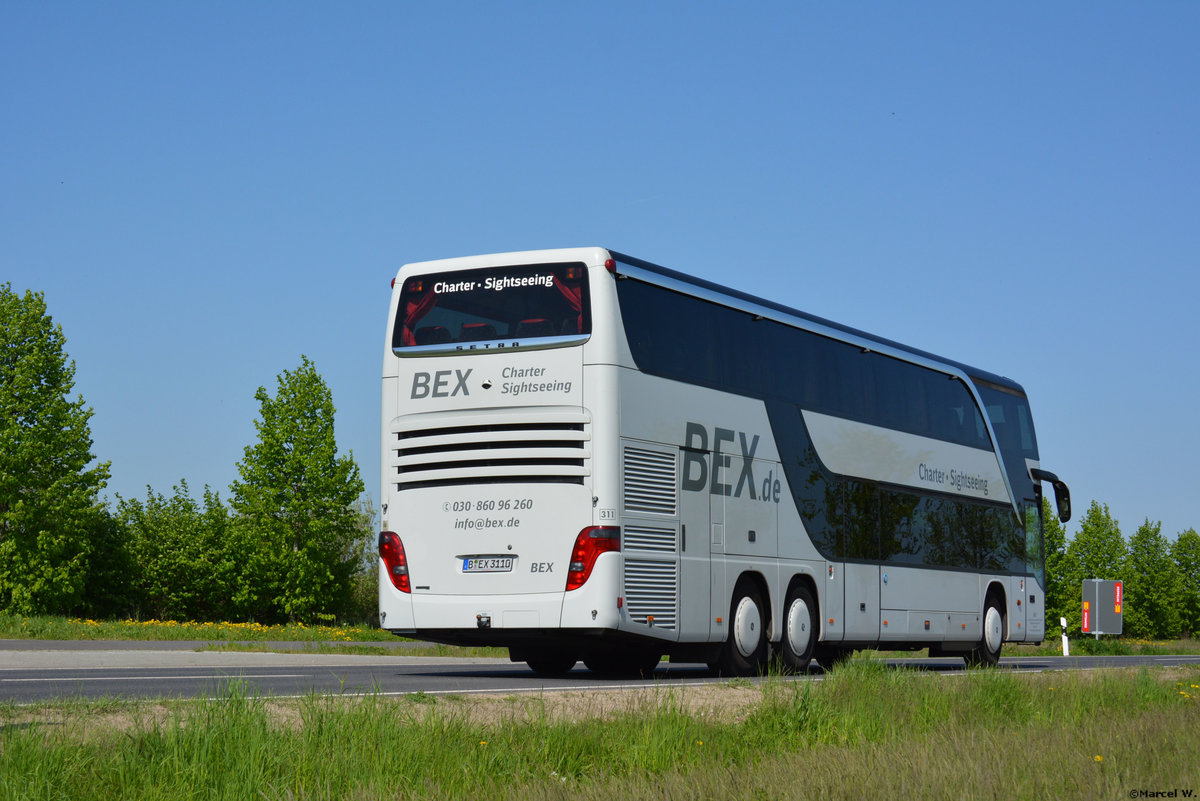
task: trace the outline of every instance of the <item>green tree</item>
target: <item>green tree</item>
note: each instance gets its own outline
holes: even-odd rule
[[[338,455],[334,432],[334,407],[330,390],[306,355],[296,371],[284,371],[279,377],[274,398],[261,386],[255,396],[260,404],[260,418],[254,422],[260,440],[245,449],[244,457],[238,464],[240,478],[231,485],[231,504],[236,513],[237,540],[244,571],[236,601],[249,617],[297,620],[327,619],[342,613],[350,604],[351,584],[359,559],[360,518],[355,503],[365,489],[352,455]]]
[[[1171,549],[1171,555],[1180,575],[1180,585],[1182,628],[1192,637],[1200,636],[1200,535],[1193,527],[1179,534]]]
[[[0,609],[21,613],[64,613],[76,607],[83,595],[91,551],[90,536],[106,523],[99,495],[109,476],[109,463],[90,465],[94,460],[89,422],[92,413],[81,397],[70,399],[74,384],[75,365],[67,359],[62,328],[51,320],[42,294],[26,291],[22,297],[7,284],[0,285]]]
[[[118,515],[105,508],[98,526],[93,531],[91,539],[91,555],[87,575],[87,580],[79,608],[82,613],[91,618],[100,619],[128,616],[135,611],[135,593],[131,578],[136,575],[136,566],[128,547],[128,530]]]
[[[1046,629],[1048,635],[1059,631],[1059,618],[1067,616],[1070,607],[1078,602],[1078,588],[1073,589],[1067,584],[1068,578],[1065,574],[1067,566],[1067,546],[1065,529],[1054,512],[1050,500],[1043,498],[1042,509],[1045,550],[1046,585],[1045,589]]]
[[[1069,627],[1078,631],[1081,625],[1081,603],[1082,581],[1086,579],[1118,580],[1122,578],[1120,573],[1126,561],[1126,545],[1117,521],[1112,517],[1108,507],[1093,500],[1080,523],[1080,529],[1068,546],[1062,572],[1064,578],[1065,594],[1074,599],[1068,606],[1067,618]]]
[[[1168,542],[1161,532],[1161,523],[1152,523],[1147,518],[1130,539],[1128,553],[1123,573],[1123,630],[1126,635],[1159,638],[1174,638],[1179,636],[1181,628],[1180,607],[1181,583],[1178,569],[1171,557]]]
[[[232,616],[232,597],[236,583],[236,557],[229,545],[227,534],[229,514],[218,495],[205,487],[203,508],[192,498],[186,480],[181,480],[170,499],[148,488],[145,501],[118,499],[118,516],[127,533],[129,550],[134,567],[132,574],[132,599],[137,615],[167,620],[221,620]]]
[[[377,547],[378,533],[376,511],[370,496],[364,494],[357,500],[358,530],[356,548],[356,566],[352,581],[351,598],[346,617],[346,622],[374,625],[378,623],[379,585],[379,559]]]

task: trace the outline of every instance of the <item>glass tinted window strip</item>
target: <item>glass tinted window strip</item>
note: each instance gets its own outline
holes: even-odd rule
[[[632,280],[617,283],[627,333],[638,367],[652,374],[762,399],[773,397],[795,401],[812,410],[991,451],[977,405],[964,383],[953,376],[780,323],[754,319],[744,312]],[[905,389],[894,385],[897,381],[910,384],[925,403],[895,402]],[[677,359],[678,352],[693,354],[690,359]]]

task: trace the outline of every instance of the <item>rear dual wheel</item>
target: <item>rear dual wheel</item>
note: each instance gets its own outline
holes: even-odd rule
[[[766,666],[768,651],[765,608],[760,592],[749,582],[743,581],[738,584],[732,599],[729,617],[729,633],[716,662],[710,665],[722,676],[749,676],[761,674]]]
[[[792,589],[785,604],[783,634],[780,646],[780,659],[785,670],[789,672],[804,672],[812,659],[815,651],[818,632],[816,604],[808,588],[802,585]]]

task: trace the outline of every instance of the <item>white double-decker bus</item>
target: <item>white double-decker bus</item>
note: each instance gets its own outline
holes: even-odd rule
[[[1004,641],[1041,642],[1045,633],[1041,487],[1052,485],[1062,520],[1070,516],[1067,486],[1041,467],[1026,393],[1013,381],[602,248],[503,253],[402,266],[393,285],[383,369],[380,625],[395,633],[443,643],[500,645],[540,674],[563,673],[580,661],[599,674],[651,671],[664,654],[734,675],[758,673],[775,653],[785,669],[803,670],[814,657],[826,667],[858,648],[918,649],[964,656],[969,663],[996,663]]]

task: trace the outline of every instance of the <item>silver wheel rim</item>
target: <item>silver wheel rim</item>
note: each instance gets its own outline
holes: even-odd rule
[[[984,636],[984,643],[989,653],[997,653],[1001,647],[1003,634],[1003,623],[1002,618],[997,608],[989,605],[985,615]]]
[[[789,607],[787,617],[787,636],[789,648],[796,656],[800,656],[807,652],[811,638],[809,607],[804,600],[796,598]]]
[[[736,648],[743,658],[751,658],[758,649],[761,631],[761,618],[758,607],[751,598],[745,596],[740,599],[736,608],[734,619],[734,636]]]

